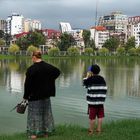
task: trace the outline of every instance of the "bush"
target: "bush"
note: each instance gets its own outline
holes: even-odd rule
[[[9,48],[8,47],[8,52],[14,55],[16,55],[20,50],[19,46],[15,44],[11,44]]]
[[[98,54],[101,56],[107,56],[109,54],[109,50],[108,49],[103,47],[104,48],[102,48],[98,50]]]
[[[27,49],[27,53],[30,54],[31,54],[35,51],[39,49],[38,48],[32,45],[30,45]]]
[[[136,54],[136,48],[132,48],[128,50],[128,55],[132,56],[136,56],[137,52]]]
[[[92,56],[94,52],[95,51],[91,48],[85,48],[85,50],[84,54],[87,56]]]
[[[118,47],[117,50],[116,50],[118,55],[124,55],[125,53],[125,48],[123,47]]]
[[[136,47],[136,53],[139,57],[140,55],[140,45],[137,49]]]
[[[68,48],[67,52],[68,50],[68,55],[71,56],[78,56],[79,54],[79,49],[75,47],[72,47]]]
[[[52,57],[56,56],[59,56],[60,51],[58,47],[54,47],[48,50],[48,55],[50,56],[54,56]]]

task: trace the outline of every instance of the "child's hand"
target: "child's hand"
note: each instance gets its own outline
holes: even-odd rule
[[[94,75],[93,74],[91,71],[90,71],[88,71],[86,77],[88,78]]]

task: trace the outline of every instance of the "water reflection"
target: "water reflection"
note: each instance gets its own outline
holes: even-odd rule
[[[59,79],[58,86],[64,88],[70,87],[72,83],[73,84],[77,84],[79,83],[76,83],[81,81],[83,76],[86,72],[86,70],[90,64],[94,63],[98,63],[100,65],[101,69],[101,73],[105,78],[109,87],[108,94],[114,97],[118,96],[121,97],[128,95],[129,96],[140,96],[140,92],[139,94],[140,88],[140,61],[136,59],[135,60],[126,58],[128,59],[79,59],[75,58],[69,59],[70,58],[65,59],[59,58],[61,59],[52,59],[46,60],[47,62],[52,64],[60,68],[62,72],[61,76]],[[25,73],[26,69],[33,63],[31,61],[27,59],[22,60],[16,59],[18,60],[1,60],[0,63],[0,81],[1,85],[5,85],[5,86],[11,93],[14,92],[19,92],[23,91],[23,85],[25,77]]]
[[[70,58],[72,59],[67,58],[63,59],[63,58],[57,59],[49,59],[45,61],[52,64],[60,68],[61,72],[61,76],[56,80],[57,90],[57,97],[52,99],[54,116],[55,116],[56,123],[72,123],[86,126],[88,125],[87,114],[86,115],[87,110],[87,106],[85,96],[86,90],[82,86],[82,79],[87,70],[88,66],[92,64],[92,63],[96,63],[100,65],[101,69],[101,73],[105,78],[107,82],[108,86],[108,97],[105,105],[106,111],[106,119],[135,118],[140,116],[140,108],[139,110],[140,102],[140,63],[139,59],[127,59],[129,58],[123,59],[119,58],[105,59],[84,59]],[[0,115],[0,123],[7,122],[8,117],[11,116],[12,118],[11,123],[10,121],[11,126],[14,130],[8,128],[4,128],[12,132],[13,131],[18,131],[18,129],[14,129],[13,125],[18,125],[15,127],[21,130],[25,130],[26,120],[26,116],[22,116],[22,120],[14,111],[12,114],[8,112],[22,97],[26,69],[33,63],[28,59],[21,60],[17,59],[15,60],[0,60],[0,96],[1,94],[0,102],[1,108],[0,106],[0,111],[5,113]],[[0,132],[4,132],[3,128],[7,126],[3,124],[0,128]],[[17,124],[17,118],[21,122]],[[7,105],[7,102],[11,104]]]

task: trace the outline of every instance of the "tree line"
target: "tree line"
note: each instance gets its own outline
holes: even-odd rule
[[[133,37],[129,38],[127,42],[125,43],[120,42],[119,38],[115,36],[110,36],[110,38],[106,40],[102,47],[102,49],[98,49],[95,45],[95,41],[90,37],[91,35],[90,31],[88,30],[83,30],[83,34],[82,35],[85,47],[85,51],[83,53],[86,55],[93,55],[97,54],[102,55],[106,55],[114,53],[116,53],[120,55],[128,54],[131,55],[135,55],[139,54],[140,50],[140,47],[136,48],[135,47],[135,38]],[[26,35],[18,38],[14,43],[15,44],[10,44],[10,42],[12,38],[10,35],[5,33],[1,30],[0,31],[0,46],[7,45],[5,46],[9,46],[9,52],[17,54],[16,53],[21,50],[24,50],[30,53],[36,49],[38,49],[40,45],[45,45],[48,40],[42,32],[38,30],[32,31],[31,31]],[[78,54],[77,50],[78,51],[79,51],[76,45],[76,41],[74,37],[70,34],[66,33],[62,33],[64,34],[61,34],[59,39],[58,39],[54,36],[52,42],[51,40],[51,45],[53,45],[53,49],[51,49],[55,52],[50,54],[56,55],[56,52],[61,51],[72,52],[70,53],[74,52],[74,55]]]

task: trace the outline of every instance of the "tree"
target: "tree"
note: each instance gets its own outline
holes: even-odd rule
[[[27,49],[27,53],[30,54],[34,51],[38,50],[38,48],[32,45],[30,45]]]
[[[140,45],[137,49],[136,47],[136,52],[139,57],[140,55]]]
[[[4,39],[6,43],[6,45],[10,45],[10,42],[12,38],[10,34],[6,33],[5,32]]]
[[[5,31],[0,30],[0,38],[3,39],[6,45],[10,45],[11,35],[6,33],[3,32]]]
[[[38,47],[40,46],[38,45],[44,45],[46,41],[45,38],[45,36],[41,33],[43,32],[37,31],[33,31],[35,32],[31,32],[25,36],[20,38],[15,42],[20,46],[21,50],[26,50],[28,46],[32,45]]]
[[[131,56],[136,56],[137,52],[136,53],[136,48],[131,48],[128,50],[128,54]]]
[[[131,48],[135,48],[135,37],[133,36],[134,37],[130,37],[126,43],[125,46],[126,51],[130,50]]]
[[[57,45],[58,45],[59,49],[62,51],[67,51],[67,49],[71,46],[75,45],[76,44],[75,40],[72,35],[71,35],[67,33],[63,33],[60,37],[60,40]]]
[[[118,47],[117,50],[116,50],[118,55],[124,55],[125,53],[125,48],[123,47]]]
[[[111,52],[117,51],[116,50],[120,43],[119,39],[116,37],[112,36],[111,38],[106,40],[102,47],[106,48]]]
[[[27,35],[28,45],[28,46],[31,45],[39,47],[39,45],[44,45],[46,41],[45,40],[45,36],[39,31],[35,31],[33,32],[32,32]]]
[[[0,30],[0,38],[4,38],[4,31],[2,30]]]
[[[0,46],[4,46],[5,44],[5,43],[4,39],[0,38]]]
[[[109,50],[108,49],[103,47],[104,48],[99,49],[98,51],[99,55],[103,56],[107,56],[109,54]]]
[[[83,30],[82,36],[84,41],[85,47],[89,47],[90,45],[90,38],[91,34],[89,30]]]
[[[92,48],[85,48],[85,50],[84,54],[88,56],[94,55],[93,54],[94,52]]]
[[[20,51],[19,46],[15,44],[14,44],[10,45],[10,47],[8,49],[8,51],[12,54],[16,55],[16,53]]]
[[[21,38],[17,39],[16,44],[21,47],[19,48],[22,50],[27,50],[29,42],[28,43],[27,37],[19,37]]]
[[[52,57],[56,56],[59,56],[60,51],[58,47],[54,47],[50,49],[49,48],[48,55],[50,56],[54,56]]]
[[[92,38],[89,43],[89,47],[93,49],[94,51],[96,49],[95,44],[95,42]]]
[[[68,50],[68,55],[71,56],[77,56],[81,53],[79,53],[79,49],[73,46],[69,48],[68,48],[67,52]]]

